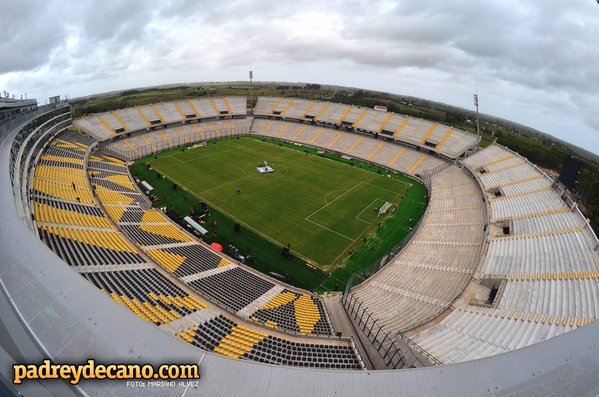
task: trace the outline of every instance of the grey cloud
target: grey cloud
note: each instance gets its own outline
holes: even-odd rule
[[[349,1],[335,0],[326,2],[311,0],[300,2],[193,0],[105,1],[83,0],[5,2],[1,5],[0,24],[8,33],[8,40],[0,41],[0,84],[10,86],[67,87],[76,91],[81,87],[104,86],[103,82],[144,81],[141,76],[152,76],[147,85],[174,81],[155,81],[163,76],[184,76],[226,76],[226,72],[259,64],[276,75],[292,74],[289,79],[300,79],[304,76],[321,76],[323,83],[344,78],[353,85],[386,87],[384,75],[396,81],[399,90],[408,85],[419,92],[402,92],[415,95],[437,91],[436,98],[457,98],[466,94],[469,104],[471,88],[475,82],[499,110],[515,114],[523,109],[536,114],[537,127],[558,128],[548,122],[543,124],[547,114],[575,117],[586,125],[586,133],[599,134],[599,121],[597,117],[599,81],[599,7],[594,0],[571,1],[567,0],[493,1],[457,0],[441,2],[433,0]],[[454,91],[446,96],[442,91]]]
[[[22,1],[3,2],[0,14],[0,23],[3,33],[3,38],[0,42],[0,74],[13,71],[32,69],[46,61],[53,50],[64,38],[65,31],[58,16],[46,1],[38,0],[29,2]]]
[[[416,42],[421,51],[434,54],[430,57],[407,58],[416,62],[410,66],[442,68],[435,55],[442,48],[454,48],[456,52],[443,51],[451,56],[445,59],[446,66],[460,65],[463,73],[469,73],[469,67],[482,69],[500,79],[513,78],[534,88],[541,86],[592,91],[599,89],[599,79],[594,78],[598,69],[595,65],[599,64],[599,43],[594,35],[599,8],[586,5],[583,10],[575,8],[580,6],[570,2],[480,2],[462,1],[444,2],[415,0],[399,2],[391,12],[366,19],[357,24],[348,24],[344,34],[346,38],[385,43],[390,48],[405,48]],[[379,63],[387,63],[388,67],[403,66],[395,58],[379,56]],[[356,14],[368,12],[363,9],[350,11]],[[593,10],[595,15],[585,13]],[[358,57],[357,62],[365,62]]]

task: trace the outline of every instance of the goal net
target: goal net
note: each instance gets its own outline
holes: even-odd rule
[[[379,209],[378,214],[379,216],[387,213],[390,208],[391,208],[393,204],[389,202],[387,202]]]

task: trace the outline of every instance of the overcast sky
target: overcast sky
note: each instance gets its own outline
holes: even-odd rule
[[[471,108],[474,89],[479,92],[481,112],[499,116],[539,129],[599,154],[599,5],[596,0],[473,0],[325,1],[197,1],[193,0],[147,1],[132,0],[20,1],[0,0],[0,88],[18,96],[25,93],[43,103],[48,96],[58,94],[73,97],[120,89],[169,83],[245,80],[251,66],[257,81],[313,82],[358,87],[420,97]]]

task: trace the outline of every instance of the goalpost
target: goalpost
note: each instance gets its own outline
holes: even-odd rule
[[[380,216],[386,214],[388,211],[393,205],[393,203],[388,202],[384,202],[386,203],[381,207],[380,208],[378,212],[378,216]]]

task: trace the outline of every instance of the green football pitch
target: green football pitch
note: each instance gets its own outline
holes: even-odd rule
[[[250,138],[228,140],[164,156],[150,162],[152,167],[190,193],[264,238],[280,246],[289,246],[295,254],[324,271],[331,272],[340,264],[339,258],[361,244],[361,239],[378,227],[380,220],[377,209],[387,202],[399,205],[412,184],[327,159]],[[256,169],[266,161],[275,169],[274,173],[260,174]]]

